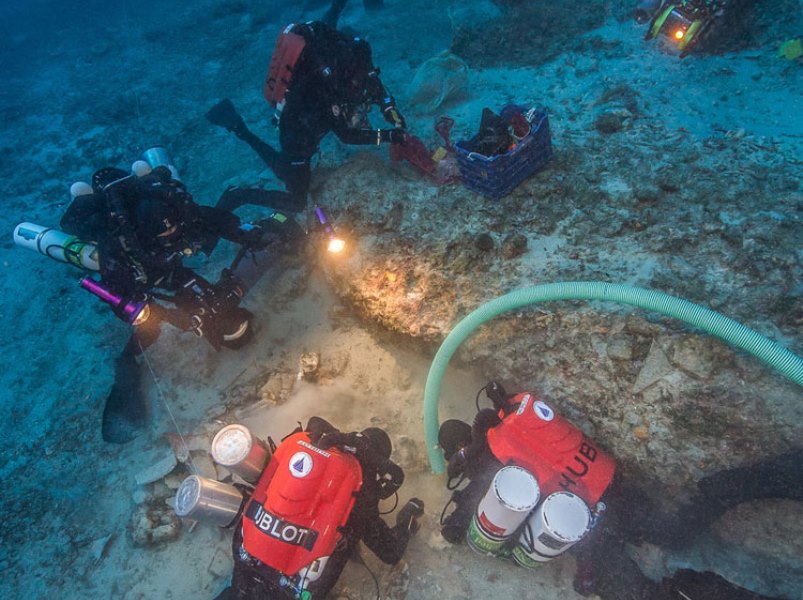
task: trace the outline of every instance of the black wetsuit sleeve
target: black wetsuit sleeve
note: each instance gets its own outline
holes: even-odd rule
[[[239,217],[229,211],[215,207],[205,206],[198,206],[198,210],[199,222],[204,232],[208,235],[221,238],[238,243],[242,242],[243,233],[240,228],[241,224]]]
[[[381,81],[378,75],[378,70],[375,69],[369,76],[366,85],[366,99],[369,103],[382,106],[390,96]]]
[[[398,563],[403,556],[409,541],[410,535],[406,527],[389,527],[385,521],[378,514],[371,518],[367,519],[363,531],[362,540],[369,549],[384,563],[392,565]]]
[[[332,130],[341,142],[351,145],[379,145],[382,141],[381,129],[355,128],[350,128],[344,125],[338,123]]]

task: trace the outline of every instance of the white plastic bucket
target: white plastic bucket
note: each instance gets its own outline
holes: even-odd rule
[[[221,429],[215,436],[211,445],[211,453],[215,462],[235,473],[250,483],[257,483],[271,455],[270,451],[266,443],[252,435],[248,428],[239,424],[231,424]]]
[[[513,558],[521,566],[532,568],[561,554],[586,536],[590,528],[592,519],[590,510],[583,500],[570,492],[563,491],[554,493],[547,497],[529,517],[519,538],[519,542],[513,552]]]
[[[482,554],[497,554],[536,505],[540,497],[540,488],[534,476],[521,467],[510,466],[499,469],[485,495],[479,504],[470,524],[467,534],[467,540],[472,549]]]

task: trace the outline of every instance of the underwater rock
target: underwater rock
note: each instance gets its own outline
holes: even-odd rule
[[[162,479],[174,469],[178,463],[176,455],[172,452],[160,461],[148,468],[141,471],[135,475],[135,480],[138,485],[143,485],[155,482]]]
[[[438,530],[436,530],[431,532],[427,539],[427,546],[439,552],[441,552],[448,549],[452,545],[446,541]]]
[[[271,403],[275,405],[284,403],[289,397],[292,392],[295,382],[297,378],[296,374],[277,372],[271,374],[266,382],[259,390],[259,395],[262,401]]]
[[[224,552],[217,548],[208,566],[207,571],[218,579],[224,579],[230,577],[233,569],[233,561],[229,552]]]
[[[192,451],[209,451],[211,447],[211,437],[207,435],[184,435],[174,432],[167,432],[163,435],[169,443],[178,461],[185,464],[188,460]]]
[[[676,367],[701,379],[706,379],[712,376],[717,369],[719,363],[733,360],[733,354],[719,342],[710,337],[694,336],[684,336],[673,345],[671,360]]]
[[[203,477],[214,480],[218,479],[217,467],[209,454],[205,452],[196,452],[192,454],[192,464],[197,474]],[[167,479],[165,479],[165,484],[167,484]]]
[[[509,259],[516,258],[526,253],[528,241],[526,236],[520,233],[515,233],[506,237],[502,242],[501,251],[504,258]]]
[[[632,343],[627,339],[617,339],[609,343],[606,348],[607,355],[611,360],[622,361],[628,361],[632,360],[633,354],[633,350]]]
[[[174,472],[169,474],[165,477],[163,481],[167,488],[174,491],[178,489],[183,482],[187,475]]]
[[[606,134],[610,134],[618,132],[624,129],[626,120],[628,119],[628,115],[626,113],[618,111],[609,111],[598,114],[594,120],[594,128],[601,133]]]
[[[492,236],[487,233],[480,233],[475,239],[475,244],[478,249],[484,252],[487,252],[493,250],[495,246],[495,244]]]
[[[112,533],[95,540],[90,544],[90,554],[96,565],[104,557],[109,544],[114,536],[114,534]]]
[[[650,351],[638,376],[633,385],[632,393],[636,395],[674,371],[674,368],[668,359],[664,351],[656,341],[653,341]]]
[[[318,377],[318,372],[320,364],[320,353],[316,352],[303,352],[299,360],[299,371],[297,377],[299,380],[303,379],[307,381],[316,381]]]
[[[349,352],[345,351],[337,351],[333,353],[329,353],[321,359],[321,364],[319,370],[319,380],[332,380],[342,375],[348,366],[350,358]]]
[[[131,527],[132,540],[135,546],[153,546],[177,538],[180,530],[180,522],[173,509],[167,506],[158,507],[141,506],[132,514]]]
[[[408,97],[407,102],[416,110],[426,113],[433,112],[449,99],[460,97],[467,93],[468,85],[468,67],[462,59],[454,54],[444,51],[439,55],[424,62],[417,70],[408,90]]]

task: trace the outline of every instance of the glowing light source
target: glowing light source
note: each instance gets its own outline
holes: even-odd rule
[[[325,232],[328,236],[328,240],[327,250],[331,253],[336,254],[342,252],[345,248],[346,244],[344,240],[336,236],[334,228],[329,224],[324,212],[323,212],[322,208],[316,206],[314,210],[319,222],[323,227]]]
[[[113,307],[115,315],[126,322],[133,325],[139,325],[145,322],[149,318],[151,310],[147,302],[134,300],[125,297],[114,293],[102,283],[88,276],[81,279],[79,283],[80,287],[88,291]]]
[[[345,241],[337,237],[333,237],[329,240],[327,248],[329,252],[334,254],[339,253],[344,250],[346,245]]]
[[[676,31],[674,35],[675,39],[680,40],[684,37],[685,33],[684,31],[679,29],[679,30]]]
[[[138,314],[134,318],[131,324],[135,326],[141,325],[147,321],[150,317],[151,309],[148,304],[144,304]]]

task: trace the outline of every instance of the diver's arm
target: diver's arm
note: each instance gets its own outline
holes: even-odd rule
[[[401,129],[406,129],[406,124],[405,119],[398,110],[395,99],[384,87],[379,77],[379,69],[374,69],[369,75],[366,87],[366,95],[369,102],[376,105],[380,108],[384,119],[395,127]]]
[[[338,126],[332,130],[341,142],[351,145],[379,145],[382,143],[405,143],[407,135],[402,129],[379,129],[357,128],[351,128],[343,126]]]

